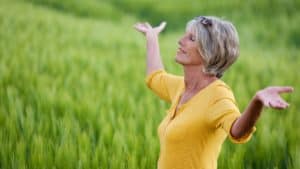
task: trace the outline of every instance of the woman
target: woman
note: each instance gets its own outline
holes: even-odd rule
[[[141,32],[146,36],[147,44],[147,76],[146,83],[155,93],[163,99],[171,103],[171,107],[167,112],[166,116],[159,126],[158,131],[160,142],[160,153],[158,164],[159,169],[217,169],[217,160],[223,143],[227,136],[235,143],[243,143],[249,140],[252,134],[255,130],[255,123],[259,117],[264,106],[279,109],[285,109],[289,105],[278,95],[281,93],[294,91],[292,87],[269,87],[259,91],[255,95],[244,112],[240,113],[231,90],[220,78],[224,72],[233,64],[239,54],[239,43],[237,31],[234,26],[229,22],[215,17],[207,16],[209,17],[200,16],[188,22],[185,33],[178,43],[179,45],[175,61],[183,66],[184,73],[183,77],[172,75],[165,72],[160,56],[158,40],[158,34],[165,28],[166,22],[161,23],[158,27],[153,27],[147,23],[137,23],[134,28]]]

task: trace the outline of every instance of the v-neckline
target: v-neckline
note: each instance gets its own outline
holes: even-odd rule
[[[199,91],[184,103],[180,105],[180,107],[178,107],[179,105],[179,103],[181,99],[185,89],[185,86],[183,82],[183,84],[176,99],[176,104],[174,105],[174,109],[172,114],[172,118],[174,118],[178,112],[178,111],[184,107],[185,107],[196,98],[201,95],[212,86],[216,83],[220,81],[221,80],[217,79],[215,80]]]

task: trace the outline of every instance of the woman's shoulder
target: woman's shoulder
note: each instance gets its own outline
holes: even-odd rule
[[[216,100],[224,98],[225,100],[225,98],[229,98],[234,100],[234,95],[232,90],[230,86],[228,85],[223,81],[219,79],[220,80],[217,80],[211,91],[212,99],[212,100]]]

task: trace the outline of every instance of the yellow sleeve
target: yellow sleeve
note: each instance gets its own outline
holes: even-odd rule
[[[183,79],[182,77],[166,73],[164,70],[156,70],[158,71],[154,71],[147,76],[145,80],[146,83],[149,88],[157,95],[162,99],[168,102],[171,102],[175,96],[179,86]]]
[[[237,139],[232,136],[230,131],[232,126],[234,123],[240,116],[241,115],[239,110],[234,99],[233,99],[229,97],[227,98],[221,98],[213,102],[212,106],[210,110],[212,118],[212,121],[215,127],[223,129],[227,134],[230,140],[234,143],[235,143],[239,144],[244,143],[250,140],[252,136],[252,134],[256,129],[254,126],[251,130],[251,131],[241,138]]]

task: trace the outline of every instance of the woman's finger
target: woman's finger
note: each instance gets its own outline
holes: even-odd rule
[[[164,29],[166,25],[166,22],[164,21],[160,23],[162,24],[159,25],[160,30]]]
[[[135,25],[138,27],[143,28],[147,28],[146,25],[142,23],[139,23]]]
[[[270,102],[270,107],[272,108],[279,109],[283,109],[284,107],[284,106],[277,102]]]
[[[278,100],[277,103],[278,106],[280,106],[280,108],[286,108],[287,107],[287,103],[283,102],[285,101]]]
[[[293,90],[293,87],[287,86],[283,86],[285,87],[275,87],[276,91],[279,93],[288,93],[293,92],[294,88]]]
[[[136,26],[134,27],[137,31],[144,32],[145,32],[145,29],[141,27]]]
[[[143,24],[136,24],[135,23],[134,28],[139,31],[144,33],[145,31],[146,33],[147,29]]]
[[[289,106],[289,104],[283,100],[279,102],[281,103],[280,104],[284,106],[284,108],[290,107]]]
[[[269,106],[266,107],[269,107],[277,109],[284,109],[288,107],[289,105],[289,104],[282,100],[273,100],[269,102]]]
[[[148,28],[152,28],[152,26],[147,22],[146,21],[145,26],[147,26]]]

